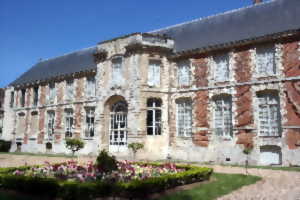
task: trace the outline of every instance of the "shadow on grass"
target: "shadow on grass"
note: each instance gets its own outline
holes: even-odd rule
[[[250,175],[248,176],[240,174],[226,174],[214,173],[211,178],[216,180],[206,184],[200,185],[192,189],[175,193],[174,194],[159,198],[159,200],[212,200],[227,194],[244,186],[256,183],[258,181],[262,179],[259,177]]]

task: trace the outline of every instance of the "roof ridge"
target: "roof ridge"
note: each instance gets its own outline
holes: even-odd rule
[[[249,5],[244,7],[234,9],[212,15],[207,16],[203,17],[202,17],[188,21],[180,23],[173,25],[168,26],[163,28],[156,29],[152,31],[147,32],[149,33],[152,33],[166,30],[177,27],[184,25],[189,24],[200,21],[205,20],[216,17],[233,13],[238,12],[251,8],[261,6],[267,4],[273,3],[274,2],[278,0],[269,0],[271,1],[262,2],[258,4]]]
[[[92,46],[88,47],[80,49],[70,52],[64,54],[59,56],[55,56],[50,58],[43,59],[40,61],[36,63],[36,64],[49,61],[52,60],[63,57],[79,52],[81,52],[94,48],[98,47],[96,46]]]

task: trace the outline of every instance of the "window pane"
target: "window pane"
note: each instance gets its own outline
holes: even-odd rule
[[[256,51],[257,57],[257,72],[262,75],[272,75],[276,73],[275,62],[275,46],[273,45],[264,45],[266,46],[261,46],[257,47]]]

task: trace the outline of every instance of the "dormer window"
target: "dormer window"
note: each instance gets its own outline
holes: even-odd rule
[[[191,82],[191,76],[190,67],[190,63],[187,61],[181,61],[183,62],[179,62],[178,65],[177,71],[178,85],[179,87],[186,86],[190,86]]]
[[[152,87],[159,87],[160,85],[160,63],[161,65],[160,61],[155,60],[151,60],[149,61],[148,72],[148,85]]]
[[[266,45],[260,46],[256,48],[256,67],[258,76],[269,76],[274,75],[278,72],[276,72],[275,58],[275,47],[272,43],[271,45]]]
[[[217,82],[228,81],[229,79],[229,56],[227,52],[226,54],[222,54],[214,56],[213,59],[215,64],[214,77],[215,81]]]

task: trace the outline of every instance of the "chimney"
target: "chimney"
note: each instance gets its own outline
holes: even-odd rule
[[[262,3],[263,0],[253,0],[253,4],[257,4]]]

